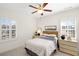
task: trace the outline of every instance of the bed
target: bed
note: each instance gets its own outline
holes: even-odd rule
[[[28,54],[29,53],[30,55],[37,56],[50,56],[55,50],[56,52],[57,44],[57,38],[58,34],[54,32],[50,32],[50,33],[46,31],[47,32],[44,31],[43,33],[45,34],[41,36],[40,37],[28,40],[26,42],[25,48]],[[55,34],[57,36],[54,36]],[[52,35],[53,33],[54,35]]]

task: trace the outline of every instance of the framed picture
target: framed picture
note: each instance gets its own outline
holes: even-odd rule
[[[45,30],[57,30],[57,26],[53,25],[54,26],[45,26]]]

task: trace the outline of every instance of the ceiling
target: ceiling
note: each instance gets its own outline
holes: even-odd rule
[[[71,3],[50,3],[44,8],[47,9],[51,9],[53,11],[51,12],[44,12],[44,15],[42,16],[38,13],[32,14],[33,16],[37,17],[41,17],[49,15],[53,14],[66,10],[77,7],[79,6],[79,4]],[[30,13],[36,10],[34,9],[29,7],[30,12],[29,10]],[[36,6],[39,4],[35,5],[37,4],[30,4]],[[31,10],[30,11],[30,9],[31,9]]]
[[[5,9],[14,10],[18,12],[18,13],[22,13],[26,15],[26,14],[29,15],[30,15],[36,18],[45,16],[57,13],[58,12],[66,10],[70,8],[74,8],[79,6],[79,4],[75,3],[77,4],[73,3],[48,3],[48,5],[44,8],[47,9],[51,9],[53,11],[51,12],[44,12],[44,15],[42,16],[38,13],[32,14],[30,13],[36,10],[28,6],[30,5],[37,6],[39,4],[37,3],[12,3],[6,4],[8,3],[2,4],[1,2],[0,6],[0,9],[4,9],[7,10]]]

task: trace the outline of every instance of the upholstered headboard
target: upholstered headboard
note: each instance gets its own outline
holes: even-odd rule
[[[53,34],[57,36],[58,38],[58,31],[43,31],[43,34]]]

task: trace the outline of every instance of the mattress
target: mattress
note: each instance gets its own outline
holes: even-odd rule
[[[38,55],[39,56],[48,56],[56,49],[56,45],[54,41],[47,40],[40,38],[34,38],[36,39],[31,39],[26,41],[26,43],[25,47],[27,48]]]

